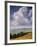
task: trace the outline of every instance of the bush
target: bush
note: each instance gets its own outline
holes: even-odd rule
[[[26,33],[24,33],[24,35],[28,34],[28,32]]]
[[[19,34],[18,32],[17,37],[20,37],[20,33]]]
[[[23,36],[24,34],[25,33],[21,32],[17,34],[17,37]]]
[[[20,32],[21,36],[23,36],[25,34],[22,32]]]
[[[11,36],[14,38],[16,38],[16,34],[15,34]]]

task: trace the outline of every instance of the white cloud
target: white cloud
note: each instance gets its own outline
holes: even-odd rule
[[[12,16],[13,16],[13,20],[11,21],[11,29],[12,27],[22,26],[22,25],[26,27],[31,27],[31,25],[28,24],[31,24],[32,21],[32,17],[30,17],[31,16],[31,13],[32,11],[30,9],[29,14],[27,14],[28,8],[27,7],[23,7],[19,9],[17,12],[15,12]],[[27,17],[30,17],[30,19],[28,18]],[[28,16],[26,17],[26,16]],[[29,25],[29,26],[28,25]]]

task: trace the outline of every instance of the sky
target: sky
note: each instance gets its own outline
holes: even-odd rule
[[[11,29],[15,27],[20,28],[21,27],[28,28],[32,28],[32,7],[20,6],[10,6],[10,27]]]

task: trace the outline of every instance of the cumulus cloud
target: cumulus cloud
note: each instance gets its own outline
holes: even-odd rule
[[[13,16],[13,20],[11,20],[11,30],[12,28],[12,27],[16,27],[21,26],[22,27],[23,26],[27,28],[27,27],[31,27],[32,25],[32,10],[29,11],[29,14],[28,12],[28,8],[26,7],[21,7],[18,11],[14,12]]]

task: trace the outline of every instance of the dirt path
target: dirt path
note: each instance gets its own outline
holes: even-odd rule
[[[26,35],[16,38],[15,40],[21,40],[28,39],[32,39],[32,33],[31,32]]]

